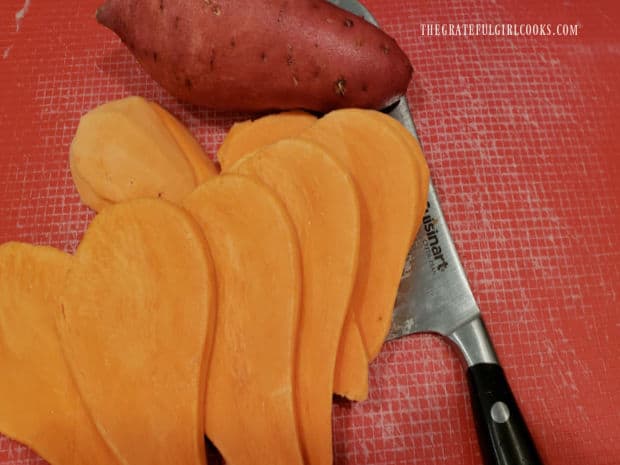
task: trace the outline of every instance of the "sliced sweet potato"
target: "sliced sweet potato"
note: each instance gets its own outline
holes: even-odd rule
[[[153,199],[139,199],[109,206],[94,218],[78,248],[62,294],[58,326],[66,357],[79,390],[101,435],[125,464],[206,464],[203,431],[205,383],[213,336],[215,311],[215,277],[208,247],[199,227],[187,212],[165,201]]]
[[[356,275],[360,234],[359,204],[353,183],[347,172],[317,144],[299,139],[285,139],[242,158],[230,171],[253,177],[268,186],[283,202],[295,226],[300,245],[302,264],[302,307],[298,341],[297,372],[297,403],[304,456],[306,465],[330,464],[333,458],[331,419],[334,372],[338,348]]]
[[[226,134],[216,154],[216,158],[220,164],[220,168],[224,171],[224,166],[232,166],[237,159],[243,156],[243,155],[232,157],[229,163],[225,161],[227,157],[226,153],[234,140],[236,139],[238,135],[245,131],[254,122],[251,120],[245,120],[233,124]],[[260,148],[259,146],[254,149]]]
[[[112,203],[110,201],[99,196],[93,189],[88,182],[84,180],[78,172],[73,169],[71,165],[71,172],[73,181],[80,196],[82,203],[87,206],[98,212]]]
[[[97,431],[82,402],[65,361],[56,328],[56,316],[60,309],[58,298],[67,272],[73,261],[71,256],[53,248],[17,243],[5,243],[0,248],[0,371],[2,378],[0,385],[0,432],[28,446],[51,464],[76,465],[90,464],[103,465],[120,464]]]
[[[362,401],[367,399],[368,395],[369,384],[368,375],[369,371],[368,366],[369,363],[364,344],[356,319],[355,310],[352,304],[350,303],[348,312],[343,329],[343,333],[339,345],[335,368],[333,392],[338,395],[354,401]]]
[[[218,170],[214,163],[206,154],[198,142],[186,127],[175,117],[161,106],[154,102],[149,102],[152,107],[161,119],[172,135],[186,157],[188,162],[192,166],[197,183],[199,184],[212,177],[218,174]]]
[[[249,120],[234,124],[226,136],[218,152],[217,156],[224,171],[230,170],[233,165],[244,156],[280,140],[295,136],[311,126],[316,121],[316,117],[308,113],[299,111],[288,111],[262,117],[253,121]],[[352,400],[363,400],[367,397],[368,389],[368,362],[356,319],[352,316],[346,319],[343,329],[338,358],[343,359],[343,363],[338,363],[334,381],[334,392]]]
[[[86,184],[78,184],[78,189],[86,185],[100,198],[106,199],[112,203],[143,197],[162,198],[178,202],[193,190],[197,184],[192,166],[167,127],[152,107],[145,99],[138,97],[130,97],[107,103],[90,111],[81,118],[77,131],[70,148],[70,158],[71,172],[78,175]]]
[[[217,273],[218,295],[217,324],[206,397],[205,431],[229,465],[303,465],[295,411],[293,376],[297,329],[299,318],[301,286],[299,250],[293,226],[281,202],[263,186],[246,177],[225,173],[204,183],[185,199],[184,205],[199,222],[210,245]]]
[[[417,215],[414,219],[414,227],[412,231],[411,243],[412,245],[422,222],[427,203],[430,175],[429,169],[421,147],[417,139],[399,122],[395,119],[381,112],[373,112],[373,116],[383,123],[387,125],[400,136],[408,148],[408,152],[412,158],[417,172],[419,175],[419,182],[417,183],[419,199],[421,199],[418,203]]]
[[[217,156],[223,171],[227,171],[234,163],[245,155],[282,139],[295,136],[313,124],[317,118],[309,113],[298,111],[290,111],[264,116],[252,121],[247,121],[235,124],[228,133],[218,151]]]
[[[389,117],[372,110],[347,109],[330,112],[301,135],[326,147],[349,171],[360,195],[361,229],[360,258],[357,277],[352,299],[369,360],[373,360],[379,352],[389,330],[394,302],[404,263],[415,233],[419,227],[420,211],[424,209],[426,198],[420,192],[420,185],[428,187],[428,169],[422,159],[411,154],[410,145],[383,119]]]

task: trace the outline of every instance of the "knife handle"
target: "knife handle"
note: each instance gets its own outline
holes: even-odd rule
[[[491,363],[479,363],[468,367],[467,376],[470,390],[472,407],[482,455],[485,465],[542,465],[533,440],[511,390],[503,370],[499,364]]]

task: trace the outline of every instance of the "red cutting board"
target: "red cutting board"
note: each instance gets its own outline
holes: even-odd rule
[[[461,1],[368,0],[367,6],[407,52],[416,72],[407,94],[429,165],[458,249],[498,351],[546,465],[620,465],[620,171],[620,17],[616,6],[585,2]],[[72,252],[93,214],[80,203],[68,171],[68,148],[81,114],[109,100],[135,94],[161,102],[187,124],[210,154],[214,154],[230,124],[249,115],[218,113],[177,103],[149,78],[113,34],[94,23],[97,0],[2,0],[0,7],[0,242],[14,240],[53,245]],[[339,465],[480,464],[480,459],[463,371],[455,352],[438,338],[428,334],[388,343],[371,369],[370,400],[359,404],[338,402],[334,410],[335,463]],[[578,36],[442,35],[440,25],[453,23],[502,25],[542,24],[554,33],[558,24],[577,25]],[[34,453],[6,438],[0,438],[0,465],[43,463]]]

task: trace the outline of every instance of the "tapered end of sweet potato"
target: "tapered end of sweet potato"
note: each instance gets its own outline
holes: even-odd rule
[[[107,1],[99,7],[96,11],[95,17],[98,23],[110,29],[114,30],[115,18],[119,16],[115,13],[114,2],[110,1]]]

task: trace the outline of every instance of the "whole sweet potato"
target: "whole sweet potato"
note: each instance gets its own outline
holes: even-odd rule
[[[404,94],[411,78],[412,68],[408,58],[392,38],[363,19],[322,0],[109,0],[97,10],[97,21],[115,32],[129,48],[149,74],[168,91],[181,100],[221,110],[244,110],[305,109],[323,112],[343,107],[383,108]]]

